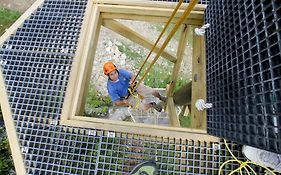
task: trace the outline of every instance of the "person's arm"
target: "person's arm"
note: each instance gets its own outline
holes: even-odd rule
[[[136,76],[134,75],[132,75],[130,80],[129,83],[130,87],[134,87],[136,82],[136,78],[135,80]]]
[[[123,100],[118,100],[113,103],[117,106],[130,106],[129,102],[127,102],[129,101],[125,99]]]

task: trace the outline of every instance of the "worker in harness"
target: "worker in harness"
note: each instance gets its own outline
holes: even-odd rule
[[[140,101],[137,106],[137,109],[145,111],[152,107],[153,108],[159,112],[163,111],[162,110],[162,106],[158,105],[154,102],[152,102],[145,99],[149,97],[153,96],[158,98],[162,101],[166,102],[166,97],[161,96],[158,91],[146,86],[142,84],[136,88],[136,92],[132,92],[130,93],[128,90],[133,89],[134,85],[135,87],[136,82],[134,82],[136,76],[126,70],[122,69],[117,69],[117,68],[113,63],[109,61],[104,64],[103,70],[105,75],[108,76],[108,80],[107,85],[108,92],[113,103],[117,106],[132,106],[132,107],[136,106],[138,100],[141,100]],[[135,95],[131,94],[132,93],[136,93],[138,94],[140,98],[138,99],[135,98]]]

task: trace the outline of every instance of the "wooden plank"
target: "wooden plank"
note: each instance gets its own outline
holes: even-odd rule
[[[188,105],[186,104],[190,105],[191,103],[191,98],[192,94],[191,96],[192,88],[192,82],[188,82],[188,83],[184,85],[179,89],[173,93],[174,104],[175,103],[177,105],[183,106],[184,105]]]
[[[0,100],[1,108],[3,116],[7,134],[12,155],[13,160],[17,174],[26,174],[26,170],[25,168],[24,161],[22,153],[20,149],[20,145],[18,141],[18,138],[16,130],[14,123],[14,121],[12,117],[12,113],[8,98],[7,89],[6,91],[5,85],[4,78],[2,74],[2,70],[0,66],[0,96],[1,96]]]
[[[206,110],[202,111],[198,111],[195,106],[197,99],[202,99],[206,100],[206,73],[205,42],[205,36],[195,36],[194,34],[193,39],[193,48],[192,69],[192,75],[193,79],[192,84],[192,92],[191,107],[191,111],[192,127],[195,128],[202,129],[206,129]]]
[[[107,28],[136,43],[150,50],[153,47],[154,43],[133,30],[118,22],[114,20],[106,19],[108,20],[103,20],[103,21],[102,25]],[[176,59],[172,54],[167,51],[164,51],[161,55],[161,56],[174,63],[176,60]],[[154,50],[154,52],[158,52],[160,48],[158,47],[157,46]]]
[[[135,1],[129,0],[92,0],[96,3],[102,4],[119,5],[137,6],[146,7],[151,7],[168,8],[175,8],[178,2],[170,2],[160,1],[142,0],[133,0]],[[205,10],[207,6],[208,5],[198,4],[194,7],[194,11],[205,11]],[[181,5],[180,9],[186,9],[189,4],[190,3],[185,3]]]
[[[187,35],[189,31],[186,25],[185,24],[182,28],[182,31],[179,43],[178,44],[177,56],[177,60],[173,68],[172,79],[171,77],[171,82],[168,87],[167,97],[168,97],[167,103],[167,107],[165,108],[169,109],[167,111],[170,118],[171,125],[174,126],[180,127],[180,124],[178,116],[177,116],[174,102],[173,97],[173,92],[177,81],[178,73],[179,72],[181,63],[183,59],[184,53],[186,47],[187,39]]]
[[[187,40],[188,33],[190,33],[190,27],[189,27],[185,25],[184,24],[180,38],[180,40],[178,46],[177,55],[177,59],[176,63],[173,68],[172,76],[170,85],[167,93],[167,97],[170,98],[168,97],[172,98],[173,96],[174,89],[176,85],[177,81],[178,75],[183,58],[185,49],[186,48]]]
[[[185,139],[196,140],[210,142],[219,142],[220,138],[212,136],[207,134],[205,130],[200,130],[187,128],[171,127],[154,125],[150,125],[141,123],[136,123],[120,121],[114,121],[102,119],[93,118],[78,116],[77,116],[72,119],[74,120],[69,120],[63,124],[65,125],[78,127],[89,128],[101,129],[105,130],[121,132],[125,132],[133,134],[138,134],[156,136],[165,137],[169,137]]]
[[[137,15],[131,14],[117,13],[119,14],[113,13],[108,13],[103,12],[101,15],[103,19],[116,19],[131,20],[142,21],[158,23],[167,23],[167,22],[169,19],[169,17],[158,16],[144,15]],[[203,20],[201,19],[197,19],[187,18],[187,19],[183,21],[183,24],[199,26],[203,25]],[[172,23],[176,23],[179,19],[180,18],[176,17],[170,22]]]
[[[84,19],[82,25],[79,39],[78,40],[77,51],[73,60],[72,71],[71,69],[68,85],[66,92],[65,99],[63,105],[62,111],[61,122],[62,123],[66,121],[72,117],[75,113],[75,111],[73,111],[74,101],[74,94],[78,93],[77,90],[78,80],[79,76],[78,72],[79,72],[82,61],[82,57],[84,53],[84,48],[86,45],[87,40],[87,37],[89,41],[88,33],[90,29],[89,23],[90,23],[92,19],[97,19],[92,17],[92,15],[96,9],[97,12],[97,6],[94,11],[94,5],[90,1],[87,5]]]
[[[85,66],[82,67],[85,68],[86,73],[85,73],[84,77],[83,74],[81,74],[79,75],[83,77],[83,81],[81,87],[82,90],[80,91],[79,98],[77,98],[78,102],[76,109],[76,111],[77,111],[75,115],[84,113],[85,106],[88,93],[89,85],[91,80],[91,76],[93,69],[93,63],[96,51],[97,44],[101,26],[102,20],[101,16],[99,16],[99,18],[96,25],[95,23],[94,25],[95,27],[93,32],[95,36],[92,38],[91,42],[87,56],[84,57],[91,57],[89,58],[84,58],[88,60],[87,61]]]
[[[167,102],[167,112],[169,116],[170,120],[170,125],[174,127],[180,127],[180,124],[179,119],[177,115],[174,102],[172,97],[168,97]]]
[[[174,9],[159,8],[153,7],[143,7],[135,6],[117,5],[99,5],[99,8],[100,12],[110,13],[121,14],[139,15],[143,15],[145,16],[149,14],[151,16],[170,17]],[[204,12],[191,10],[190,15],[189,14],[188,18],[193,19],[198,19],[202,20],[204,16]],[[185,10],[178,10],[177,15],[176,13],[175,17],[179,17],[183,15],[184,11]]]
[[[85,40],[85,44],[83,47],[83,56],[79,59],[81,59],[81,64],[78,73],[79,78],[78,79],[76,92],[77,92],[75,97],[74,98],[74,104],[73,108],[75,111],[75,115],[80,115],[84,113],[86,98],[90,81],[91,74],[93,66],[93,63],[96,51],[100,29],[102,21],[97,5],[94,5],[94,9],[93,12],[91,16],[95,17],[90,20],[89,27],[89,29],[87,33],[87,39]]]

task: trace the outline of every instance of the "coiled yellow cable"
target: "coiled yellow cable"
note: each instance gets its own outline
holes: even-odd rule
[[[236,169],[234,170],[230,173],[228,174],[230,175],[234,174],[234,173],[239,171],[240,174],[243,175],[243,169],[245,169],[245,171],[246,171],[248,175],[250,175],[250,172],[255,173],[253,174],[257,175],[257,174],[254,170],[250,165],[251,164],[253,164],[261,167],[265,169],[270,173],[272,174],[270,175],[276,175],[276,173],[275,172],[271,170],[267,167],[264,166],[250,161],[246,161],[244,162],[240,160],[237,159],[233,154],[229,148],[227,143],[225,139],[224,138],[224,142],[227,149],[233,158],[234,159],[228,160],[221,165],[219,169],[219,173],[218,174],[220,175],[223,167],[228,163],[231,162],[236,162],[241,165]],[[267,175],[267,173],[264,174]]]

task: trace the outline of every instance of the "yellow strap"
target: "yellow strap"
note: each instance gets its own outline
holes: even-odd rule
[[[231,162],[235,162],[241,165],[236,169],[229,173],[229,175],[235,174],[234,173],[239,171],[240,175],[243,175],[242,169],[243,170],[244,168],[248,175],[250,175],[251,174],[248,169],[249,168],[253,174],[257,175],[257,174],[254,170],[250,165],[251,164],[253,164],[261,167],[265,169],[269,172],[272,174],[270,175],[276,175],[274,171],[270,170],[269,168],[259,164],[252,162],[248,161],[242,162],[244,161],[239,160],[234,156],[232,152],[229,148],[227,143],[225,139],[224,142],[227,149],[233,158],[234,159],[228,160],[221,165],[219,169],[219,175],[221,175],[222,168],[227,164]],[[264,174],[266,175],[268,173]]]
[[[136,95],[134,95],[131,88],[128,88],[128,90],[131,96],[132,96],[137,99],[136,103],[134,107],[134,109],[137,109],[141,100],[138,94]]]
[[[178,29],[183,22],[187,18],[191,11],[195,6],[198,2],[198,0],[194,0],[190,2],[188,6],[185,10],[183,14],[179,19],[175,25],[172,30],[169,34],[161,47],[157,53],[157,54],[154,59],[146,70],[144,74],[140,80],[137,84],[133,89],[133,91],[137,88],[144,79],[147,74],[158,59],[163,51],[166,47],[171,39]]]

